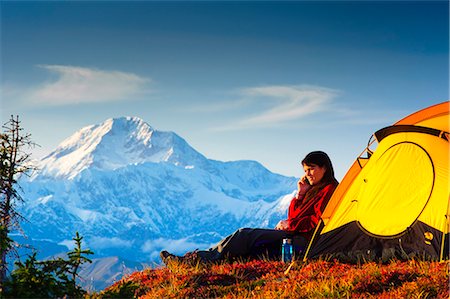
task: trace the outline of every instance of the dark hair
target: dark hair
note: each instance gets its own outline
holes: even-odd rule
[[[306,157],[301,161],[302,165],[312,166],[313,164],[318,166],[321,167],[325,167],[326,169],[325,173],[321,181],[321,183],[323,183],[328,184],[333,182],[334,183],[338,181],[336,180],[332,163],[329,157],[325,152],[319,151],[313,151],[306,155]]]

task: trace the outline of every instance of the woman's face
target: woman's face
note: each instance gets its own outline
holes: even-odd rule
[[[308,165],[304,164],[303,166],[305,173],[306,176],[311,185],[315,185],[321,181],[326,171],[326,167],[325,166],[321,167],[315,164],[312,164]]]

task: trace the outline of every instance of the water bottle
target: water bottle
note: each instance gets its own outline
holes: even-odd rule
[[[287,238],[282,240],[282,261],[287,263],[292,261],[293,254],[293,250],[292,239]]]

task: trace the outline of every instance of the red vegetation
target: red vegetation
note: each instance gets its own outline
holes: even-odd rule
[[[387,265],[372,263],[357,265],[342,264],[334,261],[310,261],[306,263],[297,262],[285,273],[289,265],[281,262],[259,261],[248,261],[248,262],[190,266],[184,264],[174,263],[165,268],[149,269],[134,273],[116,283],[100,293],[91,295],[91,298],[271,298],[449,298],[449,263],[428,262],[422,261],[410,261],[404,262],[394,261]]]

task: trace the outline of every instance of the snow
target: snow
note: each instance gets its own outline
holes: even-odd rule
[[[92,220],[94,220],[97,216],[98,213],[97,212],[72,206],[67,206],[67,210],[73,214],[75,216],[76,216],[85,222]]]
[[[48,196],[41,197],[37,199],[37,202],[40,204],[44,204],[44,205],[49,202],[52,198],[53,197],[52,195],[48,195]]]
[[[57,243],[59,245],[66,246],[68,250],[70,250],[74,249],[75,245],[74,240],[69,240],[65,239],[67,240],[63,240]]]
[[[93,167],[100,169],[113,170],[133,164],[168,162],[175,165],[195,167],[186,162],[190,161],[201,164],[207,159],[190,147],[182,138],[172,132],[164,132],[155,130],[144,121],[136,117],[123,117],[109,119],[98,125],[92,125],[81,129],[65,140],[51,153],[40,161],[38,166],[40,170],[39,174],[62,179],[73,179],[84,170]]]
[[[65,246],[74,243],[71,239],[77,230],[85,237],[84,241],[99,256],[119,255],[130,260],[158,261],[158,251],[165,247],[180,251],[210,246],[240,227],[272,227],[281,219],[286,217],[287,209],[298,179],[274,174],[255,161],[240,161],[224,162],[208,159],[194,149],[182,138],[175,133],[156,130],[144,121],[136,117],[110,118],[100,124],[87,126],[66,139],[49,155],[38,162],[39,170],[30,177],[22,177],[20,183],[23,189],[23,198],[27,200],[19,212],[29,221],[22,225],[29,238],[46,238]]]

